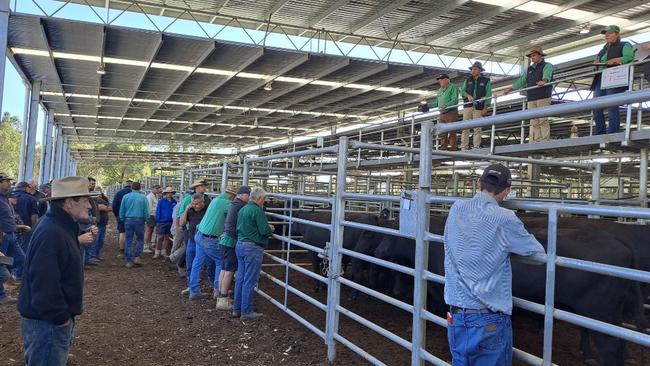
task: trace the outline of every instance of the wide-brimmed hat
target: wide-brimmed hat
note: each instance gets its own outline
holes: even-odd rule
[[[0,181],[8,180],[13,181],[14,179],[7,174],[3,172],[0,172]]]
[[[541,55],[542,56],[546,56],[546,55],[543,51],[541,46],[537,45],[533,46],[532,46],[529,51],[526,55],[526,57],[530,57],[533,53],[537,53]]]
[[[164,194],[169,193],[175,194],[176,192],[171,186],[167,186],[169,187],[166,187],[164,191],[160,192]]]
[[[237,189],[234,187],[230,186],[225,189],[225,192],[233,195],[237,195]]]
[[[485,71],[485,69],[483,67],[481,62],[479,61],[475,61],[471,67],[469,67],[469,70],[471,70],[475,67],[480,69],[480,71]]]
[[[207,186],[207,182],[204,180],[197,180],[199,181],[195,181],[190,187],[190,188],[194,188],[198,186],[203,185]]]
[[[58,179],[53,181],[51,188],[51,197],[47,198],[47,200],[56,200],[77,197],[85,197],[98,196],[100,192],[90,192],[88,189],[89,182],[87,178],[78,176],[71,176]]]

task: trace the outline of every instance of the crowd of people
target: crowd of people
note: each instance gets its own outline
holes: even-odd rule
[[[482,73],[485,71],[481,62],[476,61],[470,68],[471,74],[460,87],[451,82],[449,75],[444,73],[437,76],[440,85],[435,100],[427,102],[423,101],[417,110],[427,112],[432,108],[438,108],[440,113],[438,119],[439,123],[453,123],[459,120],[459,106],[462,105],[462,117],[464,121],[480,118],[489,114],[492,103],[492,86],[490,78]],[[551,105],[551,98],[553,94],[553,82],[554,66],[545,60],[546,55],[541,46],[533,46],[526,54],[530,62],[526,70],[505,93],[523,89],[527,99],[527,109],[539,108]],[[594,71],[601,71],[607,68],[632,63],[635,57],[635,51],[630,43],[621,40],[619,26],[611,25],[601,32],[605,37],[606,43],[593,61]],[[620,128],[620,114],[618,105],[606,109],[610,125],[606,125],[605,114],[602,109],[592,110],[595,126],[594,134],[617,133]],[[547,141],[551,139],[549,118],[530,119],[529,132],[529,142]],[[480,148],[482,140],[481,127],[463,130],[461,134],[461,150],[470,150],[470,135],[472,135],[473,148]],[[628,87],[603,88],[601,82],[601,72],[594,75],[591,89],[594,97],[624,93]],[[454,151],[458,149],[456,132],[442,134],[439,143],[439,149]]]

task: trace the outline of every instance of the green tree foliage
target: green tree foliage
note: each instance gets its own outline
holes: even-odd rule
[[[9,113],[5,112],[0,123],[0,156],[2,157],[0,160],[0,171],[6,173],[15,178],[18,176],[18,168],[20,156],[21,136],[21,120],[16,116],[11,116]]]
[[[80,161],[77,169],[79,175],[86,176],[95,177],[101,185],[105,186],[123,182],[127,179],[137,181],[152,174],[150,164],[136,161],[131,162],[113,161]],[[144,149],[143,145],[137,144],[127,144],[111,143],[109,144],[91,146],[75,145],[75,147],[86,149],[93,148],[97,150],[130,151],[140,151]]]

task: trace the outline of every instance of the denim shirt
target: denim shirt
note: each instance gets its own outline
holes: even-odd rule
[[[446,282],[444,292],[445,301],[448,305],[472,309],[486,309],[507,314],[512,314],[512,275],[510,253],[527,256],[545,252],[543,247],[534,236],[526,231],[523,224],[513,211],[500,207],[494,197],[480,191],[470,200],[457,201],[451,208],[445,225],[444,238]]]

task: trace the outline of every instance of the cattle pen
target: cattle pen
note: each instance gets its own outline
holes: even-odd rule
[[[628,188],[627,192],[638,192],[638,197],[619,200],[602,198],[603,167],[601,163],[588,157],[577,159],[545,158],[538,153],[545,147],[534,147],[525,157],[497,155],[494,142],[481,152],[457,152],[436,150],[437,134],[478,126],[492,128],[492,142],[496,128],[532,118],[574,114],[605,106],[638,103],[650,99],[648,89],[613,96],[509,113],[451,125],[433,125],[428,114],[415,116],[392,130],[406,129],[409,133],[401,144],[383,140],[389,128],[380,129],[381,141],[363,142],[351,134],[335,140],[285,149],[271,150],[214,166],[183,169],[176,175],[151,177],[151,183],[186,185],[198,177],[206,179],[214,189],[223,191],[229,184],[261,185],[277,203],[266,211],[270,219],[284,225],[274,236],[283,249],[267,251],[266,256],[275,266],[263,268],[262,275],[267,281],[256,290],[259,294],[325,341],[328,361],[336,361],[337,345],[343,345],[372,364],[383,365],[381,353],[363,347],[340,333],[341,316],[359,324],[410,352],[411,365],[431,364],[448,365],[444,358],[427,349],[427,324],[445,328],[448,321],[427,307],[427,303],[436,300],[428,289],[432,283],[444,285],[444,275],[430,270],[430,242],[442,247],[443,237],[430,228],[430,215],[446,211],[450,205],[472,192],[477,175],[463,177],[455,171],[449,176],[438,177],[436,169],[453,167],[459,159],[477,167],[489,161],[503,162],[516,171],[537,170],[536,179],[519,179],[515,174],[513,186],[520,196],[506,200],[504,206],[519,212],[540,213],[546,217],[547,255],[515,260],[544,270],[543,302],[536,302],[515,296],[514,306],[543,317],[542,354],[535,354],[518,348],[514,349],[514,359],[530,365],[553,365],[554,327],[559,320],[603,336],[594,337],[600,352],[600,364],[606,364],[616,356],[606,354],[618,339],[650,348],[650,335],[633,325],[592,318],[584,313],[556,307],[556,272],[570,269],[650,285],[650,272],[645,268],[628,268],[558,254],[558,221],[560,217],[574,215],[615,219],[642,226],[650,216],[643,187],[647,186],[647,131],[641,129],[641,113],[638,119],[638,129],[634,132],[629,116],[624,132],[597,141],[595,136],[582,137],[600,146],[615,143],[641,149],[638,190]],[[413,240],[415,261],[411,267],[356,251],[344,241],[344,232],[354,229]],[[410,277],[413,296],[401,299],[346,277],[344,256]],[[410,314],[410,337],[398,334],[343,305],[341,292],[344,287]],[[383,209],[390,218],[400,218],[398,227],[387,227],[355,221],[346,217],[346,213],[379,213]],[[539,170],[543,165],[556,171],[569,170],[580,177],[580,183],[565,184],[540,179]],[[314,245],[294,231],[297,225],[317,227],[328,232],[325,246]],[[290,279],[297,275],[322,283],[328,289],[325,299],[312,296],[304,286],[293,285]],[[323,261],[323,271],[305,269],[305,263],[296,263],[306,251]],[[312,306],[324,314],[324,321],[316,321],[302,315],[296,306]],[[357,170],[366,166],[393,172],[398,163],[403,174],[374,175]],[[306,210],[330,216],[325,222],[301,218],[299,212]],[[289,300],[291,296],[305,301],[298,303]],[[266,286],[279,286],[279,293]],[[631,203],[642,207],[624,206]],[[557,149],[571,147],[567,144]]]

